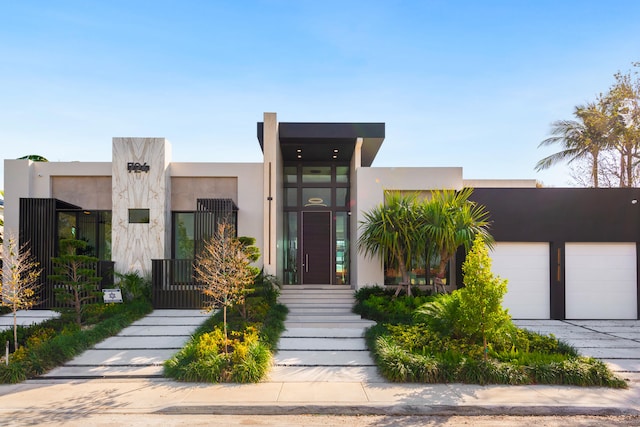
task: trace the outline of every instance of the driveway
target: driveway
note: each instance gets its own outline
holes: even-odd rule
[[[574,347],[583,355],[600,359],[609,365],[612,370],[619,372],[621,376],[640,381],[640,320],[514,320],[515,325],[544,334],[552,334]]]

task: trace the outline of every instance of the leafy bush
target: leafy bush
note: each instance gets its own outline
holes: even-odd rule
[[[483,345],[471,345],[459,340],[437,337],[432,341],[434,334],[422,325],[403,326],[399,325],[377,325],[367,331],[366,338],[382,375],[391,381],[400,382],[446,383],[453,382],[480,384],[554,384],[624,388],[626,383],[612,374],[605,364],[592,358],[579,357],[558,353],[551,354],[519,352],[515,355],[503,354],[483,360]]]
[[[123,299],[126,301],[132,301],[140,299],[151,302],[151,284],[149,279],[143,277],[137,272],[131,272],[129,273],[115,273],[115,275],[118,280],[117,284],[122,291]]]
[[[368,319],[381,322],[400,323],[409,323],[416,308],[428,302],[432,301],[434,297],[425,295],[416,295],[416,290],[414,289],[414,296],[400,296],[396,298],[386,290],[381,294],[375,291],[370,293],[367,299],[360,301],[356,298],[356,302],[353,311]],[[362,290],[368,288],[363,288],[355,293],[362,292],[360,295],[366,294]]]

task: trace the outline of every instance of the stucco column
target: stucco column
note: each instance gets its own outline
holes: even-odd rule
[[[282,159],[279,144],[277,114],[273,113],[264,113],[263,138],[263,149],[264,161],[263,174],[264,228],[262,255],[264,262],[263,268],[266,274],[282,277],[278,268],[278,247],[277,243],[281,238],[282,228],[279,221],[281,209],[280,191],[281,181],[278,177],[282,175]]]
[[[125,273],[136,271],[145,276],[151,275],[151,259],[163,259],[170,243],[169,239],[171,206],[170,199],[170,178],[169,174],[170,144],[163,138],[113,138],[112,184],[113,188],[112,199],[112,259],[115,263],[116,271]],[[148,210],[148,222],[137,223],[128,221],[130,209],[139,209]]]

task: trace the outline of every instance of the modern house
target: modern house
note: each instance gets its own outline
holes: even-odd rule
[[[427,191],[474,187],[473,199],[485,205],[491,214],[492,232],[497,242],[492,253],[494,272],[510,280],[505,303],[514,318],[593,319],[637,319],[639,301],[640,189],[536,188],[535,180],[465,180],[462,168],[409,167],[372,167],[385,136],[385,123],[279,123],[275,113],[265,113],[263,122],[257,123],[257,138],[264,157],[262,163],[172,163],[170,143],[163,138],[113,138],[111,162],[32,162],[28,160],[5,160],[5,230],[19,230],[22,243],[27,241],[45,269],[51,269],[50,258],[58,253],[58,239],[72,237],[86,240],[92,253],[101,260],[104,273],[112,266],[118,272],[137,271],[153,278],[154,304],[158,307],[186,307],[197,303],[197,292],[192,281],[192,261],[199,246],[221,219],[234,221],[238,235],[254,237],[263,257],[258,264],[285,284],[349,286],[353,288],[395,283],[394,271],[386,269],[380,259],[369,259],[357,251],[358,226],[366,211],[384,202],[386,191]],[[452,263],[447,281],[450,289],[461,283],[460,265],[463,253]],[[414,271],[412,280],[417,284],[429,283],[429,272]]]

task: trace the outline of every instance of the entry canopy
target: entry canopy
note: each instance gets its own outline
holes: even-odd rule
[[[282,122],[278,123],[278,130],[282,154],[285,161],[350,161],[353,154],[357,138],[363,138],[363,143],[361,157],[362,166],[367,167],[371,165],[385,137],[385,123],[303,123]],[[264,151],[263,122],[257,122],[257,136],[262,150]]]

